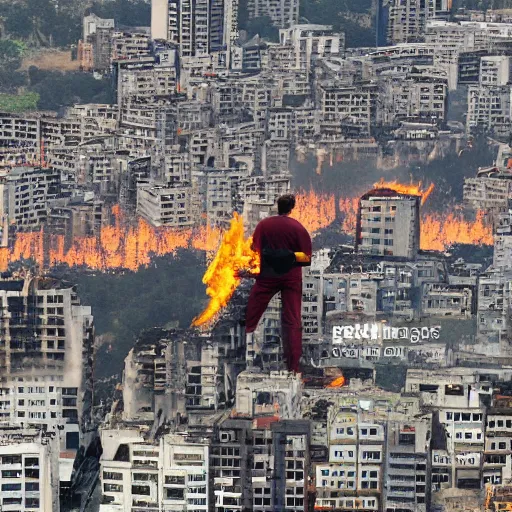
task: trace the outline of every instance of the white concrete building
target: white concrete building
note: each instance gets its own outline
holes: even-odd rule
[[[424,36],[427,21],[436,18],[446,18],[450,15],[451,3],[449,0],[435,1],[437,0],[427,0],[423,2],[419,0],[392,0],[389,7],[388,30],[387,37],[389,42],[393,44],[399,43],[416,42],[421,41]]]
[[[420,196],[398,194],[388,189],[376,189],[366,194],[361,198],[358,212],[356,250],[362,253],[401,256],[414,259],[419,251],[420,243],[420,221],[419,216]]]
[[[198,219],[195,212],[192,207],[193,203],[193,191],[191,187],[183,186],[169,187],[163,184],[154,183],[146,185],[140,185],[137,189],[137,213],[144,218],[155,227],[166,226],[179,228],[192,226]]]
[[[466,129],[469,134],[479,129],[494,134],[495,136],[507,138],[510,136],[511,130],[510,126],[512,117],[512,88],[508,85],[485,86],[473,85],[468,86],[468,108],[466,124]]]
[[[0,181],[0,189],[3,193],[3,213],[8,219],[10,223],[14,224],[20,229],[32,229],[42,224],[46,219],[48,211],[48,202],[56,198],[60,191],[60,174],[50,169],[26,168],[19,167],[13,169],[2,177]]]
[[[45,433],[36,429],[21,429],[14,427],[10,427],[0,430],[0,507],[2,511],[9,512],[13,511],[27,512],[31,511],[50,512],[60,512],[59,497],[58,440],[54,432]]]
[[[70,479],[74,457],[83,439],[83,434],[91,426],[92,385],[93,318],[90,307],[81,305],[75,287],[51,278],[13,278],[0,281],[0,293],[2,308],[0,313],[5,334],[0,344],[0,367],[4,370],[0,376],[0,424],[27,426],[58,433],[58,447],[60,451],[61,479],[66,481]]]
[[[295,24],[288,28],[280,30],[280,44],[284,46],[292,46],[294,58],[294,68],[303,70],[310,71],[313,58],[319,59],[343,55],[345,44],[345,37],[344,33],[337,33],[333,31],[333,27],[328,25],[300,24]]]
[[[241,372],[237,378],[235,410],[240,417],[252,417],[263,416],[279,412],[279,416],[284,419],[297,419],[301,417],[297,404],[302,393],[302,382],[299,376],[291,374],[287,371],[273,371],[265,374],[256,374],[248,372]]]
[[[499,86],[504,86],[510,84],[510,74],[511,70],[510,65],[510,57],[506,56],[482,56],[480,63],[480,85]]]
[[[105,448],[101,460],[101,472],[100,476],[104,503],[100,505],[100,512],[131,512],[133,506],[174,512],[200,512],[209,510],[209,443],[206,439],[193,438],[177,434],[168,434],[153,442],[145,441],[139,428],[105,429],[101,431],[102,444]]]

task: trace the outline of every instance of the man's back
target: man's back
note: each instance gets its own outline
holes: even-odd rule
[[[312,249],[311,238],[306,229],[297,221],[286,215],[278,215],[264,219],[258,223],[253,236],[253,246],[260,254],[265,249],[285,249],[295,252],[303,252],[311,257]],[[302,271],[300,267],[294,267],[282,277],[301,279],[302,275]],[[274,277],[276,274],[269,268],[262,263],[260,277]]]

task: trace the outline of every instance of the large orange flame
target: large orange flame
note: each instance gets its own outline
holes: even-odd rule
[[[70,246],[66,247],[65,238],[61,235],[46,235],[42,231],[18,233],[11,248],[0,248],[0,271],[7,270],[9,263],[25,259],[33,259],[39,267],[53,267],[60,264],[72,266],[84,266],[96,270],[123,269],[136,270],[149,264],[153,255],[160,256],[173,253],[180,248],[191,248],[212,252],[218,248],[222,235],[222,230],[203,226],[195,229],[156,228],[141,219],[133,226],[124,218],[119,207],[114,207],[115,221],[114,226],[106,226],[101,229],[99,236],[75,237]],[[489,245],[493,244],[492,227],[487,223],[483,213],[479,212],[474,220],[466,220],[461,213],[439,214],[423,214],[421,228],[421,249],[443,251],[454,243]],[[293,215],[311,234],[332,224],[336,219],[336,202],[334,194],[320,194],[313,191],[299,192]],[[358,198],[339,198],[337,207],[341,215],[340,231],[353,236],[356,223]]]
[[[434,189],[434,185],[433,183],[425,190],[422,189],[422,183],[421,181],[416,184],[412,183],[408,184],[402,184],[395,181],[387,182],[382,178],[379,182],[374,184],[374,188],[381,189],[385,188],[393,190],[400,194],[405,194],[410,195],[421,196],[421,204],[423,205],[427,199]]]
[[[341,387],[345,385],[345,379],[343,375],[337,377],[328,384],[327,383],[326,388],[337,388]]]
[[[215,257],[209,266],[203,278],[203,282],[207,285],[206,293],[210,297],[210,301],[205,310],[193,320],[192,326],[200,326],[206,324],[214,318],[221,308],[225,307],[236,289],[240,283],[239,272],[245,270],[255,273],[259,273],[259,255],[251,249],[252,238],[244,239],[244,227],[242,217],[235,213],[229,229],[224,235],[220,246]]]

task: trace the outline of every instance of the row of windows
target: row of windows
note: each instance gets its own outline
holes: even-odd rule
[[[46,393],[45,387],[39,387],[41,386],[33,387],[27,387],[27,388],[19,386],[17,389],[18,393],[23,394],[23,393],[32,394],[39,394]],[[78,396],[78,388],[61,388],[61,395],[74,396]],[[55,386],[48,386],[48,393],[55,393],[56,391]]]
[[[149,473],[133,473],[132,478],[135,481],[157,481],[157,475]],[[185,485],[185,476],[175,475],[165,475],[165,484]],[[123,481],[123,474],[118,472],[104,471],[103,474],[103,479],[106,480]],[[204,482],[206,479],[206,475],[202,474],[188,474],[188,482]]]
[[[2,465],[18,464],[22,464],[22,455],[5,455],[0,458]],[[25,457],[25,467],[37,467],[39,464],[39,457]]]
[[[381,457],[381,452],[377,451],[363,451],[362,456],[362,460],[373,460],[380,461]],[[354,450],[349,450],[345,452],[337,450],[334,450],[334,457],[347,458],[354,458]]]
[[[359,428],[359,434],[361,437],[372,436],[378,436],[378,429],[373,427],[371,428]],[[352,427],[337,427],[336,430],[336,434],[340,435],[355,436],[355,429]]]
[[[483,417],[482,413],[476,413],[446,412],[446,420],[450,421],[463,422],[481,422]],[[511,424],[512,427],[512,421]]]

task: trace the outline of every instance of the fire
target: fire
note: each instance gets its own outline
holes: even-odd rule
[[[302,223],[309,233],[313,233],[328,226],[335,221],[336,217],[335,199],[334,195],[319,194],[311,190],[307,192],[296,195],[296,205],[292,212],[291,217]]]
[[[235,213],[229,229],[224,235],[220,246],[215,257],[209,266],[203,278],[203,282],[207,285],[206,293],[210,298],[210,302],[204,311],[192,321],[192,326],[200,326],[210,321],[218,313],[221,308],[225,307],[236,289],[241,282],[237,272],[248,269],[251,273],[259,273],[259,255],[251,249],[252,238],[245,239],[243,221],[242,217]]]
[[[404,194],[411,195],[421,196],[421,204],[423,205],[429,196],[432,192],[434,188],[434,184],[431,184],[426,190],[422,190],[422,183],[421,181],[416,184],[411,183],[409,184],[403,184],[396,182],[398,181],[387,182],[382,178],[379,182],[374,184],[374,188],[379,189],[387,188],[395,191],[400,194]]]
[[[345,379],[343,375],[342,375],[332,380],[328,385],[327,383],[326,388],[337,388],[341,387],[345,385]]]
[[[474,221],[465,220],[462,216],[451,213],[444,215],[439,214],[431,215],[426,215],[422,220],[421,227],[420,242],[423,249],[442,251],[448,246],[453,243],[480,245],[493,245],[493,240],[492,227],[485,220],[485,213],[479,210]]]
[[[41,231],[17,233],[11,248],[0,248],[0,271],[5,271],[10,263],[24,259],[32,259],[41,268],[51,268],[57,265],[82,266],[101,271],[120,268],[135,271],[151,262],[151,257],[173,254],[180,248],[190,248],[210,252],[215,252],[222,239],[221,229],[203,226],[193,229],[155,228],[142,219],[133,225],[125,218],[118,206],[113,211],[115,219],[114,225],[102,227],[98,236],[76,237],[67,245],[63,235],[52,235]],[[492,227],[487,223],[483,213],[479,212],[474,220],[466,220],[461,213],[437,214],[423,214],[421,228],[421,248],[427,250],[444,250],[453,243],[488,245],[493,244]],[[341,232],[351,235],[355,232],[358,198],[338,198],[333,194],[322,194],[312,191],[298,193],[293,215],[312,234],[336,222],[338,209]],[[429,195],[433,185],[423,192],[420,185],[404,185],[401,190],[422,195],[422,201]],[[399,190],[399,184],[380,182],[377,186],[391,186]]]
[[[155,228],[141,218],[134,226],[129,224],[118,207],[114,207],[113,212],[115,219],[114,225],[102,227],[99,236],[75,237],[67,250],[64,236],[47,234],[42,231],[18,233],[12,248],[0,248],[0,271],[6,271],[9,263],[23,259],[33,259],[39,267],[54,267],[60,264],[66,264],[70,266],[85,266],[90,269],[103,271],[122,268],[134,271],[150,263],[152,257],[175,253],[177,249],[191,247],[199,250],[214,251],[218,245],[221,238],[221,229],[203,227],[195,229],[185,229]]]
[[[356,228],[357,216],[358,202],[358,198],[340,198],[338,203],[339,209],[343,216],[341,227],[341,231],[344,233],[351,234],[355,232]]]

